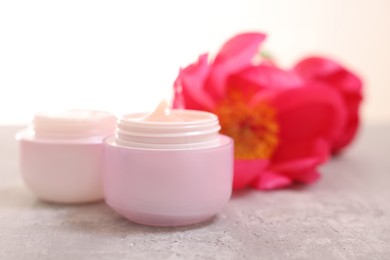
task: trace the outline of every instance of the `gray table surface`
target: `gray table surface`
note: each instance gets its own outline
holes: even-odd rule
[[[229,203],[218,216],[206,223],[190,227],[158,228],[139,225],[127,221],[116,214],[103,203],[69,206],[50,204],[37,200],[24,185],[18,173],[17,160],[17,148],[13,136],[18,127],[0,127],[0,259],[390,259],[390,126],[368,126],[361,131],[358,141],[342,156],[333,160],[322,169],[323,177],[318,183],[307,187],[296,187],[289,189],[271,192],[249,191],[235,194]]]

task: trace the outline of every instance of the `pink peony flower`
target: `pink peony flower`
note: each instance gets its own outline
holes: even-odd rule
[[[286,187],[296,182],[301,183],[313,183],[320,177],[316,167],[327,160],[329,154],[344,131],[348,113],[345,105],[345,101],[339,91],[318,80],[309,80],[300,73],[294,70],[290,71],[283,70],[268,62],[254,64],[253,59],[266,35],[259,33],[248,33],[238,35],[225,43],[213,61],[209,63],[207,54],[200,56],[198,61],[181,70],[174,84],[175,95],[173,108],[181,108],[203,110],[217,114],[222,128],[221,133],[229,136],[235,140],[235,168],[233,184],[234,190],[250,186],[265,190]]]
[[[342,96],[344,105],[347,112],[347,119],[342,131],[335,139],[332,145],[332,152],[337,153],[351,142],[354,138],[357,132],[360,123],[359,114],[359,108],[362,98],[362,82],[358,76],[335,62],[325,58],[315,57],[311,57],[303,60],[295,66],[294,71],[309,81],[322,83],[331,88],[335,89]]]

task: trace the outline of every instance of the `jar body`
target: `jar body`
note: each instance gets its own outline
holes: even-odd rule
[[[130,220],[142,224],[158,226],[175,226],[193,224],[204,221],[217,214],[230,198],[232,190],[233,164],[233,143],[231,139],[221,135],[221,145],[213,148],[180,150],[166,150],[133,148],[116,145],[113,137],[106,140],[105,152],[104,193],[106,203],[121,215]]]
[[[17,137],[19,144],[19,161],[21,173],[25,182],[30,189],[41,199],[53,202],[66,203],[81,203],[97,201],[103,198],[102,172],[103,170],[103,137],[90,139],[69,139],[65,140],[57,139],[45,139],[33,137],[27,133],[20,132]]]

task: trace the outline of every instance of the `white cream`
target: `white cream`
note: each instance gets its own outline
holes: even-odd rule
[[[166,100],[162,100],[155,110],[151,113],[142,118],[141,121],[148,122],[181,122],[185,121],[184,119],[179,116],[170,108],[169,104]]]

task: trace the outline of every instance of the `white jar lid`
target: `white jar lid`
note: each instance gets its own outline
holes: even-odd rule
[[[69,138],[79,137],[100,136],[108,135],[114,132],[116,121],[115,116],[110,113],[102,111],[77,109],[70,110],[43,112],[36,113],[33,121],[30,127],[34,130],[36,136],[48,137]]]
[[[219,132],[220,128],[218,117],[214,114],[208,112],[191,110],[171,110],[166,102],[162,102],[155,111],[149,114],[145,113],[139,113],[124,115],[118,122],[116,133],[116,144],[123,146],[135,148],[156,149],[169,149],[167,150],[206,148],[215,147],[220,144]]]

